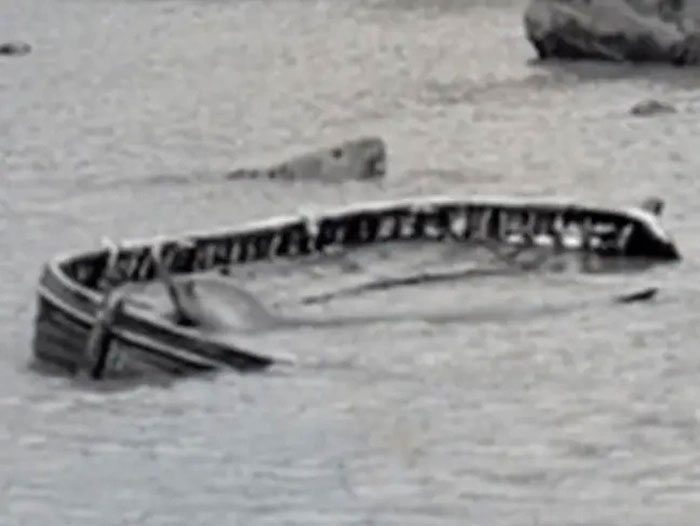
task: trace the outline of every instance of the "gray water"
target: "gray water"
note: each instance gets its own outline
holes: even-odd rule
[[[670,68],[591,64],[538,65],[522,31],[520,0],[199,0],[0,0],[0,40],[26,40],[34,46],[31,55],[0,59],[1,245],[0,317],[0,525],[471,525],[696,525],[700,519],[699,323],[698,306],[700,199],[700,72]],[[102,235],[120,238],[196,230],[305,209],[378,198],[442,192],[562,196],[628,206],[654,193],[668,201],[664,221],[686,256],[680,267],[646,277],[663,288],[654,304],[614,308],[583,308],[552,315],[436,326],[426,323],[279,332],[261,337],[261,346],[297,355],[299,366],[246,377],[232,373],[165,386],[143,386],[107,391],[28,370],[35,286],[42,262],[59,252],[96,245]],[[382,135],[389,145],[389,175],[381,183],[226,183],[220,173],[361,134]],[[525,278],[486,280],[451,299],[448,288],[404,291],[388,303],[458,303],[539,306],[590,292],[591,297],[629,285],[623,275],[542,287]],[[676,104],[679,113],[645,118],[629,116],[629,107],[650,96]],[[290,298],[314,279],[301,276],[286,285]],[[374,294],[358,307],[381,301]]]

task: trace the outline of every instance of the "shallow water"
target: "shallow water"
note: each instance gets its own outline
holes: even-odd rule
[[[5,250],[0,297],[0,381],[0,525],[230,524],[445,525],[695,525],[700,511],[698,353],[698,207],[700,72],[670,68],[583,64],[538,65],[521,29],[522,1],[277,0],[266,1],[0,0],[0,39],[30,41],[31,55],[0,59],[1,200],[0,230]],[[171,385],[106,390],[28,371],[35,285],[42,262],[61,251],[95,245],[103,234],[118,238],[191,230],[359,200],[441,192],[563,196],[628,205],[655,193],[667,201],[664,223],[678,241],[686,260],[672,271],[650,273],[649,281],[664,288],[654,304],[580,309],[522,320],[442,326],[414,323],[320,331],[309,329],[265,335],[261,344],[305,358],[300,367],[244,377],[233,373]],[[250,181],[232,185],[221,178],[226,171],[360,134],[381,134],[389,145],[389,173],[385,181],[333,185]],[[476,285],[469,301],[494,305],[519,301],[546,306],[589,289],[578,284],[544,287],[505,277]],[[649,96],[675,103],[680,112],[647,118],[629,116],[628,108]],[[443,287],[399,293],[404,308],[411,302],[450,304]],[[590,294],[628,286],[624,275],[591,285]],[[382,304],[375,294],[357,302],[356,310]]]

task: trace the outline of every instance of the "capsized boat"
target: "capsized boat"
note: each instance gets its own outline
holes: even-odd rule
[[[221,323],[214,327],[178,320],[153,304],[135,300],[128,287],[157,286],[163,270],[175,277],[195,280],[218,269],[278,259],[302,259],[372,244],[399,242],[466,243],[490,242],[505,246],[534,246],[610,260],[639,259],[656,264],[674,263],[682,258],[674,242],[658,222],[664,205],[659,200],[650,200],[642,206],[622,209],[581,205],[560,200],[437,196],[358,204],[330,210],[312,217],[305,215],[279,217],[215,231],[130,242],[89,251],[58,256],[45,265],[38,287],[38,301],[33,348],[35,361],[73,373],[86,373],[96,379],[150,374],[185,375],[228,368],[243,371],[261,370],[277,362],[287,362],[291,358],[243,346],[235,323]]]

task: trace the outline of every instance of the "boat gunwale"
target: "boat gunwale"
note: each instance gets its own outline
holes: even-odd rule
[[[672,237],[660,224],[653,214],[638,207],[617,207],[601,205],[581,205],[571,198],[503,197],[492,195],[475,196],[468,199],[439,195],[404,197],[393,200],[375,200],[359,203],[333,206],[316,210],[311,208],[301,209],[295,214],[277,215],[263,219],[254,219],[246,221],[239,226],[221,225],[205,230],[186,231],[179,234],[157,234],[147,237],[126,239],[119,242],[120,249],[129,250],[148,247],[152,243],[163,240],[173,241],[184,240],[195,240],[223,236],[231,236],[265,228],[280,227],[310,220],[337,219],[341,216],[352,213],[388,211],[393,208],[409,207],[419,211],[428,207],[453,205],[458,206],[482,206],[498,208],[515,208],[519,209],[544,208],[550,211],[575,211],[586,214],[611,214],[625,216],[640,221],[662,240],[672,242]],[[101,254],[104,249],[89,249],[81,252],[75,251],[60,253],[50,260],[62,266],[78,259]],[[85,287],[89,292],[93,290]]]

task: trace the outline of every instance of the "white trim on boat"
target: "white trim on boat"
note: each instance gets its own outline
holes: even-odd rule
[[[533,197],[510,197],[490,195],[474,195],[467,198],[451,197],[442,195],[404,197],[393,200],[380,200],[344,205],[329,206],[315,210],[300,210],[294,215],[283,215],[257,220],[250,220],[236,226],[217,226],[205,231],[192,231],[175,234],[157,234],[149,237],[127,239],[119,243],[125,250],[149,246],[159,240],[169,240],[207,238],[221,236],[230,236],[244,234],[249,231],[283,227],[298,222],[306,222],[311,218],[325,219],[350,213],[377,212],[394,208],[408,207],[416,211],[429,211],[432,207],[449,205],[460,206],[512,207],[525,208],[550,207],[554,209],[576,208],[589,210],[594,213],[614,213],[636,219],[644,223],[662,240],[671,241],[670,237],[661,226],[653,214],[640,208],[632,207],[615,208],[601,204],[583,205],[569,198]],[[89,249],[84,252],[77,251],[58,255],[52,260],[62,263],[74,258],[91,254],[100,254],[100,250]]]

